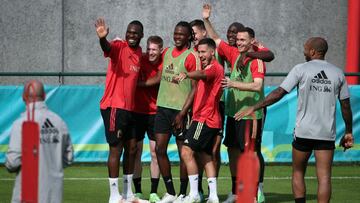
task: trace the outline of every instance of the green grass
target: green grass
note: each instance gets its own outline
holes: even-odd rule
[[[107,202],[109,190],[108,191],[107,169],[105,164],[97,164],[95,165],[77,165],[70,167],[65,170],[64,192],[64,203],[100,203]],[[360,202],[360,195],[359,191],[360,181],[359,165],[348,165],[346,166],[334,166],[332,184],[333,188],[332,197],[332,202]],[[264,186],[266,201],[267,203],[276,202],[293,202],[291,187],[291,180],[289,179],[291,175],[291,166],[267,166],[265,176]],[[12,191],[14,174],[9,174],[3,166],[0,166],[0,202],[9,203]],[[218,193],[221,200],[224,200],[231,189],[231,181],[229,173],[228,166],[223,165],[220,172],[220,177],[218,181]],[[308,169],[306,182],[307,186],[307,202],[316,202],[316,196],[317,180],[310,177],[315,177],[315,170],[314,166],[309,166]],[[144,166],[143,173],[143,193],[147,198],[150,191],[149,166]],[[174,166],[172,172],[174,177],[175,189],[179,191],[178,167]],[[159,194],[163,194],[165,190],[162,180],[159,185]],[[203,187],[206,188],[206,182],[204,178]],[[84,178],[80,180],[70,178]]]

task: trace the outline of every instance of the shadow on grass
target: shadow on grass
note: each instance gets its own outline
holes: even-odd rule
[[[267,203],[284,202],[294,202],[294,199],[293,194],[274,193],[265,193],[265,199]],[[316,200],[317,198],[317,196],[313,194],[307,194],[306,196],[306,200]]]
[[[274,193],[265,193],[265,199],[267,203],[271,203],[288,202],[293,202],[294,200],[293,196],[292,194]],[[313,194],[307,194],[306,199],[307,200],[316,200],[317,198],[317,196]],[[219,195],[220,202],[221,201],[223,201],[227,199],[227,195]]]

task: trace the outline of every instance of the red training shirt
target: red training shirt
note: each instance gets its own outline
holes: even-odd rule
[[[157,107],[156,104],[157,97],[158,93],[159,85],[153,85],[155,86],[147,87],[137,87],[135,95],[135,107],[134,111],[138,113],[147,114],[156,114]],[[161,57],[160,60],[155,64],[150,63],[148,54],[144,54],[141,59],[141,69],[138,80],[141,81],[145,81],[155,76],[162,68],[162,61]]]
[[[240,54],[239,50],[235,47],[231,46],[222,40],[217,50],[219,54],[223,55],[229,61],[231,65],[231,71],[237,59]],[[249,57],[245,57],[245,64],[249,62],[247,61],[254,60],[251,64],[250,68],[252,75],[253,78],[260,78],[264,79],[266,68],[264,62],[259,59],[253,59]],[[268,51],[269,49],[265,47],[263,48],[259,48],[255,46],[253,46],[254,50],[257,51]]]
[[[200,67],[200,62],[196,60],[196,56],[193,54],[189,54],[186,58],[184,63],[185,67],[188,72],[194,71],[200,68],[197,67]],[[185,51],[189,48],[185,47],[181,50],[178,50],[175,46],[172,53],[172,57],[174,57],[174,58],[179,56]],[[169,49],[170,48],[166,48],[164,51],[163,57],[164,57],[166,53]]]
[[[224,77],[224,70],[223,66],[219,64],[216,60],[213,60],[210,65],[203,70],[206,75],[206,80],[199,80],[197,86],[194,99],[193,110],[193,120],[204,123],[211,128],[216,128],[221,129],[222,127],[221,117],[219,109],[219,104],[222,93],[221,81]]]
[[[124,110],[133,111],[134,107],[135,90],[136,90],[138,76],[140,69],[140,59],[142,55],[142,51],[140,46],[134,49],[128,46],[126,41],[115,40],[110,43],[111,49],[109,53],[104,53],[104,57],[109,57],[110,59],[107,72],[106,77],[105,89],[103,97],[100,102],[100,108],[105,109],[109,107],[115,108],[119,108]]]

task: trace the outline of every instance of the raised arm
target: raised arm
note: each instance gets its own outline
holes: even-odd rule
[[[352,147],[354,142],[352,132],[352,112],[349,98],[345,99],[340,101],[342,116],[345,123],[345,134],[342,138],[340,142],[340,146],[344,147],[344,151],[347,149]]]
[[[111,48],[110,43],[107,41],[106,36],[107,36],[109,32],[109,28],[107,26],[106,28],[105,20],[102,18],[98,18],[95,23],[95,26],[98,37],[99,37],[100,45],[102,49],[105,53],[109,53]]]
[[[203,7],[202,13],[203,19],[208,36],[214,40],[217,46],[219,46],[221,40],[219,36],[216,32],[211,23],[209,19],[211,14],[211,5],[209,4],[204,4]]]

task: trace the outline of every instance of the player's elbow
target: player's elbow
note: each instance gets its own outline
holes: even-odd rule
[[[19,170],[21,165],[20,162],[13,161],[9,160],[6,160],[5,165],[5,166],[8,171],[8,172],[12,173],[20,171]]]
[[[272,53],[274,52],[268,51],[265,55],[263,60],[266,62],[270,62],[274,60],[275,58],[274,54]]]
[[[254,83],[252,87],[252,91],[257,92],[261,92],[263,89],[263,85],[262,84]]]

